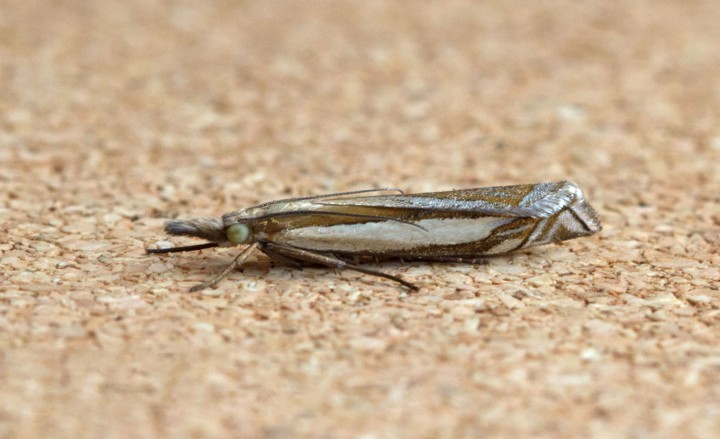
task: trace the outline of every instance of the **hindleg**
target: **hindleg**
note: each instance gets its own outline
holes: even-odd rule
[[[399,277],[384,272],[363,267],[348,262],[335,256],[290,246],[274,243],[263,243],[260,248],[263,252],[269,251],[284,257],[307,263],[320,265],[336,269],[347,269],[392,280],[413,290],[419,290],[417,286]]]

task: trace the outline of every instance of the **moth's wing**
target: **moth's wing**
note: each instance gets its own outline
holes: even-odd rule
[[[471,212],[477,214],[539,218],[545,218],[551,216],[570,204],[581,192],[577,186],[569,182],[557,182],[528,185],[504,186],[431,193],[388,195],[331,199],[325,199],[314,203],[328,206],[367,207],[445,212]]]
[[[403,193],[402,189],[394,188],[374,188],[372,189],[367,189],[332,193],[326,194],[294,197],[286,198],[265,202],[252,206],[246,209],[254,209],[267,207],[280,204],[287,204],[302,201],[314,200],[337,197],[341,197],[363,193],[380,192],[394,192]]]

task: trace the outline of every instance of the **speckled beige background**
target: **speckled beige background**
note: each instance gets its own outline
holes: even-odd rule
[[[474,438],[483,437],[714,438],[720,436],[720,255],[720,1],[381,2],[95,1],[0,1],[0,438],[246,437],[251,438]],[[378,267],[424,286],[412,295],[382,280],[347,272],[275,267],[260,255],[213,290],[189,294],[187,288],[221,270],[236,252],[230,249],[161,257],[146,257],[143,249],[163,239],[162,221],[177,216],[213,215],[284,196],[385,186],[417,191],[571,179],[583,187],[605,223],[601,235],[493,259],[486,266],[388,263]]]

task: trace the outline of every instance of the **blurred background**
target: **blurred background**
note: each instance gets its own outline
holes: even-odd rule
[[[214,197],[215,206],[271,198],[281,193],[306,193],[385,185],[421,190],[571,178],[592,189],[622,181],[639,196],[654,184],[671,185],[700,177],[703,168],[684,176],[676,164],[708,153],[717,154],[718,6],[713,2],[548,2],[530,7],[521,2],[263,2],[103,2],[4,2],[2,9],[2,121],[6,135],[4,158],[34,161],[34,181],[75,186],[80,179],[117,174],[128,186],[123,196],[164,185],[174,202],[197,203]]]

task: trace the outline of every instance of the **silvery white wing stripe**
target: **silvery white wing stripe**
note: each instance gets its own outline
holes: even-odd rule
[[[482,218],[431,219],[418,221],[416,224],[426,229],[426,231],[400,223],[390,221],[353,224],[342,224],[330,226],[315,226],[290,229],[282,232],[275,238],[277,242],[307,249],[326,251],[351,252],[385,252],[410,250],[414,248],[436,245],[454,245],[478,241],[486,238],[498,227],[513,221],[514,218],[486,217]]]

